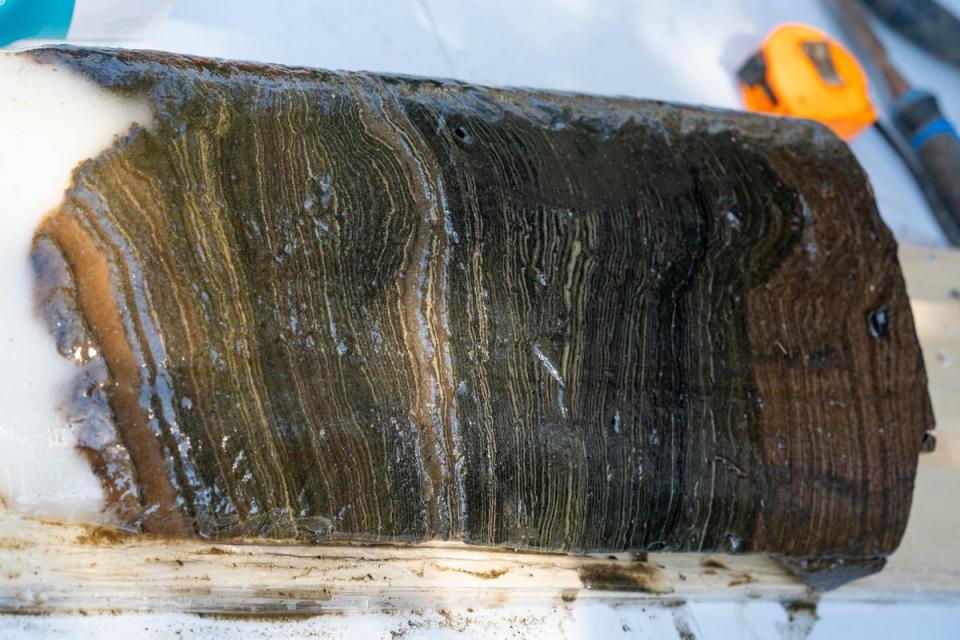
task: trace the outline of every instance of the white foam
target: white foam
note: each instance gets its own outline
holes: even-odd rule
[[[50,64],[40,64],[23,55],[0,53],[0,438],[0,497],[9,509],[22,513],[69,520],[99,520],[104,493],[88,462],[75,446],[75,434],[57,407],[77,372],[76,366],[58,354],[54,341],[35,310],[29,254],[33,233],[45,214],[61,202],[75,165],[108,147],[116,135],[126,132],[134,121],[149,126],[152,116],[146,103],[125,99],[107,91],[73,71]]]

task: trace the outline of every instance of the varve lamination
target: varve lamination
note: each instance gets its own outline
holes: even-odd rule
[[[139,516],[147,529],[177,533],[171,521],[196,534],[410,541],[439,537],[547,549],[721,549],[856,561],[880,558],[894,549],[906,524],[918,450],[932,422],[925,377],[892,237],[879,219],[866,178],[845,146],[816,125],[639,101],[481,88],[455,83],[212,62],[153,53],[47,49],[29,55],[78,70],[110,90],[147,95],[157,115],[154,129],[137,128],[76,171],[73,185],[48,225],[63,217],[82,230],[108,267],[123,340],[138,364],[137,399],[153,441],[135,445],[114,389],[110,399],[149,513]],[[151,519],[145,471],[159,451],[178,520]],[[54,234],[76,276],[81,267]],[[74,304],[98,337],[98,321]]]

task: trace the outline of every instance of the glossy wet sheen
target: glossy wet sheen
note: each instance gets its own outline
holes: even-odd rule
[[[62,247],[82,302],[83,265],[71,260],[58,216],[69,218],[107,262],[125,341],[141,372],[131,383],[164,465],[143,444],[129,445],[132,473],[149,508],[145,474],[169,484],[175,499],[159,511],[124,511],[149,530],[194,534],[416,541],[436,537],[549,549],[724,549],[823,558],[878,559],[894,549],[905,527],[919,447],[932,421],[923,368],[892,237],[879,219],[866,178],[846,147],[816,125],[640,101],[482,88],[434,81],[211,62],[158,54],[49,48],[31,53],[41,62],[71,66],[110,90],[148,96],[158,118],[154,130],[135,129],[101,156],[79,167],[65,201],[38,235]],[[48,306],[85,317],[87,340],[98,344],[106,334],[79,304],[48,299]],[[122,440],[136,431],[117,407],[121,392],[104,382]]]

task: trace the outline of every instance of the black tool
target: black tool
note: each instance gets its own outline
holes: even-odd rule
[[[945,118],[934,95],[927,91],[913,88],[900,72],[892,65],[882,44],[873,31],[856,0],[833,0],[834,12],[856,47],[880,74],[884,79],[891,106],[891,117],[909,150],[892,139],[892,131],[880,131],[894,144],[894,148],[908,160],[908,165],[927,195],[934,214],[950,244],[960,246],[960,142],[955,129]]]
[[[934,0],[861,0],[879,19],[896,32],[928,53],[960,69],[960,20],[949,11]]]

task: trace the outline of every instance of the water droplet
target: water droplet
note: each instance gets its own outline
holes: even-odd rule
[[[727,533],[724,539],[724,549],[728,552],[732,553],[736,553],[740,545],[738,538],[731,533]]]
[[[740,216],[736,213],[732,211],[726,211],[725,217],[728,222],[733,230],[737,231],[741,230],[742,226],[742,222]]]

